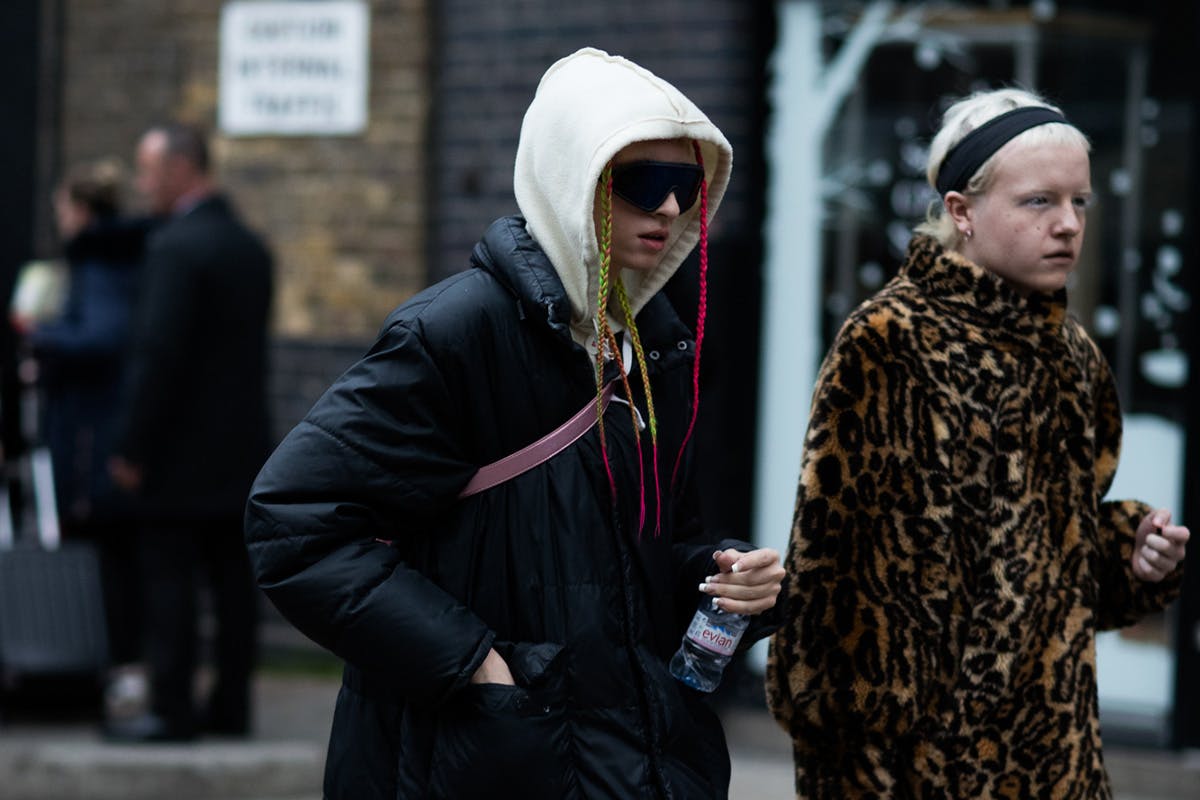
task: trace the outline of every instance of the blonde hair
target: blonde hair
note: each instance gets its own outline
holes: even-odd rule
[[[1014,88],[975,92],[957,101],[947,109],[943,117],[942,125],[930,144],[926,174],[929,185],[936,188],[939,172],[948,153],[969,133],[993,118],[1017,108],[1033,106],[1045,107],[1057,112],[1062,111],[1033,92]],[[1052,122],[1027,129],[1010,140],[1035,145],[1077,144],[1090,152],[1090,142],[1080,130],[1069,124]],[[931,236],[948,249],[958,250],[962,243],[962,236],[951,217],[944,212],[943,199],[939,197],[931,202],[924,221],[915,228],[916,233]],[[964,194],[983,194],[991,187],[997,161],[998,150],[968,180]]]

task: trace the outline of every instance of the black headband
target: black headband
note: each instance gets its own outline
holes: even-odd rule
[[[936,185],[938,193],[943,196],[950,191],[963,191],[976,171],[997,151],[1006,143],[1026,130],[1047,123],[1060,123],[1069,124],[1062,114],[1043,106],[1023,106],[994,117],[970,132],[947,153],[939,169]]]

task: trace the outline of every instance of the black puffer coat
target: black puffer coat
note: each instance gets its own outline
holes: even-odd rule
[[[638,473],[629,408],[613,401],[605,416],[609,457],[617,487],[617,509],[611,509],[596,427],[560,455],[509,482],[460,502],[455,497],[477,467],[507,455],[556,428],[596,394],[589,358],[567,333],[569,306],[557,274],[516,216],[496,222],[475,249],[472,268],[421,293],[392,314],[375,346],[332,387],[271,457],[253,489],[247,516],[248,543],[260,585],[293,624],[348,662],[330,744],[325,791],[329,798],[713,798],[726,796],[730,768],[720,724],[699,696],[670,677],[666,666],[698,601],[697,583],[715,569],[711,557],[716,546],[750,548],[738,542],[701,542],[686,508],[686,469],[672,493],[666,485],[689,418],[694,342],[663,296],[654,297],[637,319],[648,356],[659,427],[662,534],[653,535],[653,476],[646,472],[648,528],[638,532]],[[491,646],[506,658],[518,686],[468,684]],[[647,431],[643,463],[651,465]]]

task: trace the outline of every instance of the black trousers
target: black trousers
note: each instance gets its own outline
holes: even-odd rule
[[[152,696],[150,709],[176,730],[190,731],[198,728],[220,733],[248,733],[250,721],[250,682],[256,659],[257,597],[243,540],[241,516],[226,518],[148,523],[143,527],[141,553],[145,589],[144,642]],[[198,623],[202,588],[209,588],[216,627],[213,638],[215,681],[205,701],[198,706],[192,693],[199,659]]]
[[[90,518],[86,520],[72,520],[64,515],[61,519],[63,538],[90,542],[95,548],[99,558],[102,592],[106,617],[110,662],[116,666],[142,660],[143,582],[139,564],[140,539],[138,522],[134,518],[110,516]]]

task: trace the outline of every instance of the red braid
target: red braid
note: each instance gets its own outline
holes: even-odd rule
[[[706,320],[708,255],[707,251],[708,229],[708,185],[706,180],[702,180],[700,197],[699,292],[695,341],[695,353],[693,369],[693,400],[691,417],[680,447],[672,473],[671,486],[673,487],[680,467],[686,446],[694,430],[697,417],[700,395],[700,360]],[[698,165],[704,166],[700,144],[694,139],[692,143]]]

